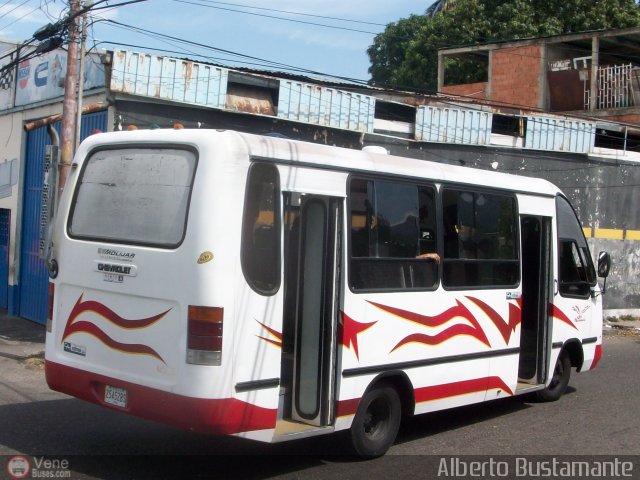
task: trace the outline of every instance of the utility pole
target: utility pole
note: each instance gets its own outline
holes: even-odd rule
[[[77,86],[77,104],[76,108],[77,112],[76,119],[76,127],[74,149],[74,153],[78,149],[81,139],[81,128],[83,104],[84,78],[85,57],[86,53],[87,27],[87,12],[85,11],[82,16],[81,43],[80,55],[79,72]]]
[[[75,148],[76,120],[77,108],[76,91],[78,68],[78,22],[80,7],[80,0],[69,0],[69,5],[70,9],[69,14],[70,21],[68,27],[68,44],[67,67],[65,79],[65,88],[63,104],[63,113],[61,139],[60,158],[60,171],[58,187],[61,193],[64,188],[73,157]]]

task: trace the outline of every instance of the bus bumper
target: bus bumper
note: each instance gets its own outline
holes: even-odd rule
[[[131,383],[67,366],[47,360],[45,364],[45,374],[48,385],[52,389],[107,408],[169,425],[202,433],[215,434],[235,434],[258,430],[275,429],[278,410],[264,408],[233,398],[213,399],[188,397]],[[122,407],[105,402],[105,389],[107,385],[127,390],[127,405]]]

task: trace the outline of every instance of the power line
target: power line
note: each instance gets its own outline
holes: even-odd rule
[[[259,7],[251,5],[241,4],[226,2],[222,2],[211,0],[200,0],[203,2],[231,6],[239,7],[285,14],[302,16],[347,22],[386,27],[386,24],[382,24],[378,23],[359,20],[328,16],[298,12],[263,7]]]
[[[10,10],[5,13],[1,15],[0,14],[0,19],[4,18],[5,17],[9,14],[21,7],[32,0],[25,0],[24,2],[16,6]]]
[[[0,60],[16,55],[16,58],[0,68],[0,75],[4,75],[9,70],[13,68],[20,63],[35,57],[46,51],[37,49],[43,46],[44,42],[43,40],[38,47],[24,55],[19,56],[20,50],[31,45],[36,40],[35,35],[39,34],[36,32],[31,38],[20,44],[13,50],[0,57]],[[51,29],[47,32],[50,37],[44,41],[48,41],[55,36],[61,37],[66,34],[65,28],[77,17],[95,8],[99,9],[105,7],[97,7],[109,0],[99,0],[94,3],[81,8],[79,11],[72,14],[68,14],[64,20],[60,20],[54,24],[50,24],[46,27]],[[38,7],[23,15],[6,26],[8,26],[18,21],[34,12],[35,10],[42,9],[42,2]],[[111,6],[110,8],[146,1],[147,0],[130,0],[125,2]],[[0,17],[1,18],[32,0],[25,0],[25,1]],[[50,0],[45,0],[45,6],[47,5]]]
[[[6,2],[1,5],[0,6],[0,10],[10,3],[11,3],[12,0],[7,0]]]
[[[117,41],[115,42],[103,40],[98,43],[104,43],[119,46],[127,46],[135,48],[150,49],[150,50],[176,54],[186,54],[195,56],[216,62],[216,61],[240,63],[264,67],[273,66],[273,64],[266,60],[262,61],[256,61],[252,62],[235,59],[213,57],[196,52],[183,47],[181,51],[170,50],[154,47],[148,47],[132,44],[126,44]],[[142,31],[137,27],[129,28],[129,26],[113,25],[117,28],[123,29],[140,33],[149,37],[160,41],[176,48],[181,48],[177,43],[190,43],[189,41],[181,39],[177,39],[173,41],[167,39],[163,34],[147,31]],[[217,50],[213,47],[205,46],[199,44],[196,46]]]
[[[317,75],[341,80],[351,82],[357,84],[367,84],[364,81],[346,77],[328,74],[283,63],[269,60],[225,49],[223,49],[173,36],[156,32],[109,19],[103,19],[104,22],[123,27],[145,34],[158,38],[175,41],[181,43],[218,52],[237,57],[262,63],[264,65],[269,65],[275,68],[283,68],[289,70],[297,71],[311,75]]]
[[[341,30],[372,35],[376,35],[379,33],[350,28],[307,21],[287,18],[270,15],[239,10],[229,8],[203,4],[186,0],[172,0],[179,3],[189,4],[214,9],[256,16],[264,18],[268,18],[297,23]]]
[[[262,63],[246,61],[221,57],[214,57],[193,51],[190,51],[186,49],[178,50],[172,50],[165,48],[143,45],[126,43],[105,39],[95,43],[96,46],[102,44],[113,45],[117,47],[129,47],[149,51],[160,52],[164,54],[184,55],[186,53],[194,57],[197,57],[214,63],[221,62],[247,65],[250,66],[260,66],[264,67],[269,66]],[[165,41],[168,45],[172,45],[179,49],[178,45],[173,44],[169,41]]]
[[[38,6],[7,24],[0,27],[0,31],[1,31],[16,23],[21,20],[30,15],[34,12],[38,10],[42,10],[42,5],[38,5]],[[46,0],[45,4],[49,2],[51,0]]]
[[[93,11],[105,9],[111,9],[132,4],[145,2],[149,0],[131,0],[116,4],[111,5],[97,6],[99,4],[110,0],[103,0],[88,6],[81,10],[80,15],[90,11]],[[77,14],[73,16],[78,16]]]

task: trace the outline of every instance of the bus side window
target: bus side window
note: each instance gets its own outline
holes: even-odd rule
[[[350,213],[351,235],[351,255],[354,257],[367,257],[369,254],[369,230],[371,226],[372,217],[373,213],[367,192],[372,190],[371,182],[363,180],[352,180],[350,187]]]
[[[470,191],[445,188],[442,194],[444,233],[443,286],[454,288],[471,287],[509,287],[517,284],[519,277],[519,267],[517,241],[517,218],[515,198],[509,195]]]
[[[250,286],[257,292],[263,295],[272,295],[278,290],[280,283],[280,204],[279,200],[280,194],[278,171],[275,166],[261,163],[254,163],[250,168],[247,181],[242,231],[241,262],[245,277]]]
[[[349,207],[351,255],[350,268],[350,286],[355,290],[389,290],[432,289],[438,284],[438,263],[433,257],[437,257],[435,193],[435,188],[415,185],[411,183],[374,180],[352,179],[349,186]]]
[[[435,189],[426,187],[421,187],[418,189],[419,195],[419,255],[433,253],[437,253],[436,242],[436,228],[437,222],[435,200]]]

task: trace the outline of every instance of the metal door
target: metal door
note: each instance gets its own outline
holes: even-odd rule
[[[0,308],[7,309],[8,307],[8,296],[9,288],[8,284],[9,278],[9,254],[10,232],[10,210],[6,209],[0,209]]]
[[[25,164],[23,191],[22,216],[19,273],[19,307],[16,313],[20,316],[42,324],[46,323],[48,296],[48,272],[44,261],[39,257],[39,244],[41,213],[42,193],[44,178],[44,164],[45,146],[51,143],[45,126],[28,132],[24,160]],[[81,139],[87,138],[95,129],[106,131],[107,111],[93,113],[82,116]],[[55,126],[56,130],[60,132],[60,121]]]
[[[297,293],[295,323],[294,369],[292,419],[315,425],[329,425],[333,420],[332,398],[334,394],[335,376],[336,328],[337,323],[339,271],[338,264],[340,248],[340,205],[339,200],[326,197],[312,196],[304,196],[300,211],[300,225],[299,246],[297,260]]]

